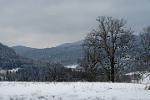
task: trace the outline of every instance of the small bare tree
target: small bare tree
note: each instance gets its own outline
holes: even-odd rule
[[[143,31],[142,33],[141,31],[140,38],[141,41],[140,41],[142,45],[143,51],[141,54],[140,58],[141,60],[141,65],[140,66],[144,67],[146,70],[150,72],[150,26],[147,27],[143,29]],[[148,75],[145,77],[149,77],[150,75],[150,74],[146,74]],[[145,72],[142,73],[145,74]]]
[[[86,38],[83,45],[85,52],[87,64],[86,67],[88,69],[93,70],[97,69],[98,64],[99,65],[104,69],[108,76],[108,80],[114,82],[115,80],[115,74],[119,68],[119,66],[121,66],[119,61],[122,60],[126,60],[127,56],[127,50],[131,39],[132,33],[131,29],[127,29],[125,25],[126,25],[126,20],[125,22],[122,18],[121,20],[110,17],[109,17],[102,16],[97,18],[98,26],[98,28],[89,33]]]
[[[141,39],[141,43],[145,51],[145,52],[149,52],[150,50],[150,26],[149,26],[145,28],[144,28],[142,33],[140,35]]]

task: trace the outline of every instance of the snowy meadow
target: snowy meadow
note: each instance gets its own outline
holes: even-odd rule
[[[45,83],[39,82],[0,82],[0,100],[150,100],[150,91],[144,89],[146,85],[141,84],[123,83],[99,83],[79,82],[67,82],[57,83],[43,82]]]

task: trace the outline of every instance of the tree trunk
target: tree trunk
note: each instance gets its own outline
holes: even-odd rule
[[[107,77],[108,75],[108,80],[110,83],[111,79],[111,71],[109,71]]]
[[[115,70],[114,67],[114,57],[112,57],[111,62],[111,82],[114,82],[115,80],[115,76],[114,73],[115,75],[114,70]]]

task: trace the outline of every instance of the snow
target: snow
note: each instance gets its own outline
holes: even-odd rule
[[[68,82],[69,83],[62,82],[62,83],[38,82],[0,82],[0,100],[150,100],[150,91],[148,90],[144,90],[145,86],[146,85],[141,84],[123,83],[98,83],[78,82],[74,83]]]
[[[70,65],[64,66],[67,68],[73,68],[74,69],[78,67],[78,64],[73,64],[75,65]]]
[[[146,71],[140,71],[142,72],[138,71],[136,72],[131,72],[124,75],[132,76],[135,75],[140,75],[141,77],[141,79],[137,80],[132,80],[133,83],[138,82],[136,83],[146,84],[150,84],[150,72]]]
[[[139,71],[135,71],[137,72],[131,72],[124,75],[129,75],[129,76],[137,74],[141,75],[143,73]]]
[[[145,84],[150,84],[150,72],[147,72],[143,74],[141,80],[140,78],[140,83]]]
[[[18,70],[22,68],[16,68],[8,70],[9,72],[13,72],[14,73],[18,71]]]
[[[5,69],[0,70],[0,74],[6,74],[8,72],[6,71],[14,73],[18,71],[20,68],[13,68],[15,69],[3,70]]]
[[[7,70],[0,70],[0,74],[6,74]]]

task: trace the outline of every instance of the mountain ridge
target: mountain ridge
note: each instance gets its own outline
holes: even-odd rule
[[[21,68],[31,66],[38,66],[36,67],[41,66],[46,66],[46,63],[38,61],[39,62],[32,60],[34,59],[27,58],[23,56],[18,55],[13,49],[1,43],[0,44],[0,69],[6,69]]]
[[[83,40],[71,43],[66,43],[59,45],[55,47],[47,48],[40,49],[28,47],[22,46],[16,46],[12,47],[18,55],[28,58],[35,60],[39,60],[43,61],[52,62],[60,63],[66,65],[75,64],[79,62],[77,61],[81,58],[82,54],[82,45],[83,41],[81,41]]]

